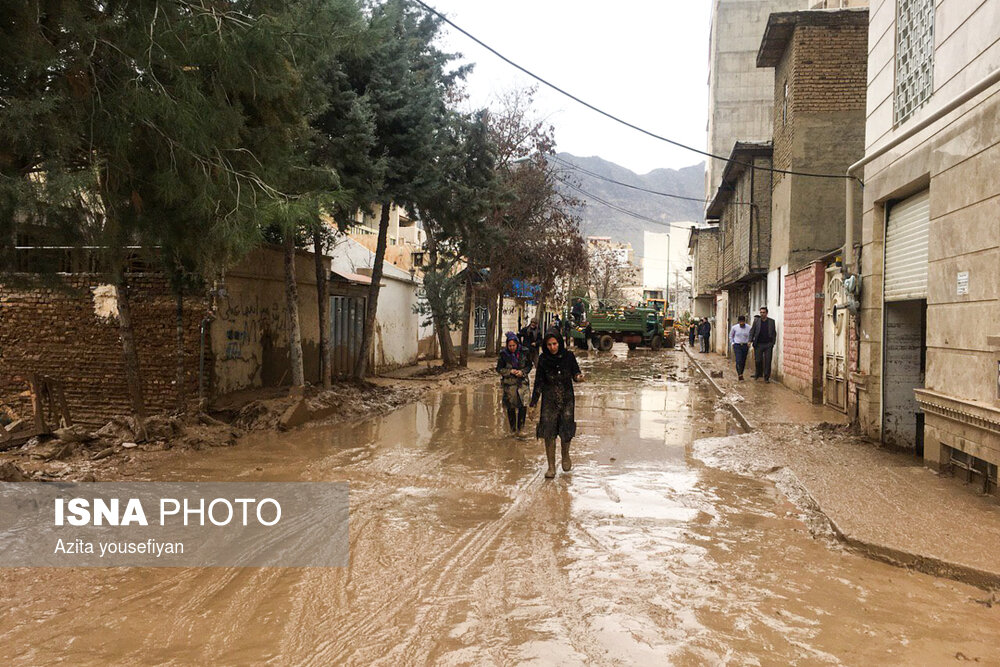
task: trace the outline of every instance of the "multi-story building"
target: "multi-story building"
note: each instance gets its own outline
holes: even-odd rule
[[[767,270],[765,301],[778,329],[775,367],[783,383],[817,402],[822,402],[826,391],[828,403],[841,410],[846,410],[846,338],[842,320],[829,355],[824,353],[824,315],[834,317],[824,295],[837,289],[839,272],[831,268],[844,243],[844,175],[848,167],[864,154],[868,9],[818,9],[771,14],[761,40],[756,64],[773,75],[773,173],[757,172],[760,178],[772,181],[769,265]],[[835,279],[833,290],[827,289],[829,280]],[[846,316],[843,312],[835,313],[840,320]]]
[[[718,222],[718,239],[720,254],[717,266],[717,286],[728,293],[725,311],[716,313],[716,326],[726,332],[743,314],[751,322],[753,313],[766,303],[771,240],[772,152],[771,142],[737,142],[723,171],[720,185],[706,211],[707,217]],[[727,352],[726,341],[720,336],[723,346],[720,352]]]
[[[693,302],[692,316],[698,318],[715,317],[715,295],[718,290],[719,242],[719,228],[714,224],[691,228],[688,245],[689,253],[692,260],[692,280],[691,293]]]
[[[850,262],[849,273],[861,269],[860,354],[850,388],[857,396],[857,417],[865,431],[887,443],[917,449],[930,464],[967,468],[968,474],[995,487],[1000,446],[1000,177],[1000,0],[965,2],[925,0],[884,0],[872,2],[868,44],[866,163],[858,174],[864,183],[860,262]]]
[[[761,36],[770,13],[807,8],[808,0],[713,0],[709,50],[708,107],[708,152],[720,156],[728,156],[737,141],[755,142],[770,141],[772,128],[773,81],[770,73],[757,68],[756,59]],[[726,164],[725,160],[709,159],[706,165],[706,199],[711,199],[717,190]]]

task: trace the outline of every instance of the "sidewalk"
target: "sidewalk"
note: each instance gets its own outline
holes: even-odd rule
[[[728,404],[742,415],[751,432],[737,438],[738,452],[731,438],[705,442],[699,449],[699,456],[733,469],[774,478],[777,471],[788,473],[829,521],[838,537],[850,547],[878,559],[989,588],[1000,588],[1000,503],[994,496],[983,496],[957,479],[929,470],[916,456],[884,449],[849,431],[844,414],[813,403],[780,384],[750,380],[738,382],[732,361],[713,353],[691,352],[684,348]]]

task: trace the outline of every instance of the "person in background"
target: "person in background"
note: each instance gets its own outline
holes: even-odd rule
[[[545,336],[536,374],[531,400],[529,406],[534,409],[540,397],[542,404],[535,436],[544,440],[547,461],[546,480],[555,477],[555,444],[557,436],[561,444],[561,467],[564,472],[571,471],[570,444],[576,432],[574,382],[584,382],[575,354],[565,348],[562,337],[551,333]]]
[[[746,316],[740,315],[738,318],[738,323],[731,328],[729,334],[729,341],[732,347],[735,359],[735,363],[739,381],[744,381],[743,375],[746,363],[748,353],[751,327],[746,324]]]
[[[755,373],[752,379],[758,379],[763,376],[765,383],[770,382],[773,349],[776,343],[776,328],[774,320],[769,318],[767,307],[760,307],[759,317],[752,327],[749,341],[754,347]]]
[[[499,353],[496,370],[501,375],[502,404],[506,413],[512,434],[520,437],[526,420],[529,391],[529,374],[533,366],[531,359],[514,332],[507,332],[504,349]]]
[[[701,353],[708,353],[710,349],[710,339],[712,326],[708,318],[703,318],[698,330],[701,341]]]
[[[574,303],[571,313],[572,313],[572,318],[577,325],[583,322],[586,316],[586,308],[581,298],[577,298]]]
[[[532,317],[529,324],[520,330],[519,335],[520,342],[527,353],[532,365],[536,365],[542,340],[542,332],[539,326],[537,317]]]
[[[698,321],[693,319],[690,324],[688,332],[689,342],[689,347],[693,348],[698,334]]]

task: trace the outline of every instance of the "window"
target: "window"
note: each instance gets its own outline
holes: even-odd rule
[[[788,92],[788,83],[786,79],[783,86],[782,109],[782,126],[786,125],[787,121]]]
[[[934,0],[897,0],[894,110],[896,125],[905,121],[930,98],[933,86],[934,24]]]

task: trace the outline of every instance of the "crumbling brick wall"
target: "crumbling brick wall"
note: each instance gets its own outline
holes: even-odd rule
[[[821,262],[814,262],[798,272],[785,276],[785,299],[783,313],[783,352],[782,365],[783,383],[820,404],[823,399],[823,292],[825,265]]]
[[[63,382],[72,419],[97,424],[117,414],[128,413],[130,404],[124,377],[124,365],[113,289],[104,277],[90,274],[56,275],[28,282],[26,275],[17,283],[0,283],[0,402],[12,408],[21,417],[31,416],[28,380],[34,372],[47,375]],[[176,341],[176,297],[161,274],[140,273],[128,275],[137,346],[146,402],[150,413],[172,409],[178,401]],[[184,345],[185,389],[188,397],[197,395],[199,327],[206,308],[203,296],[184,298]]]

